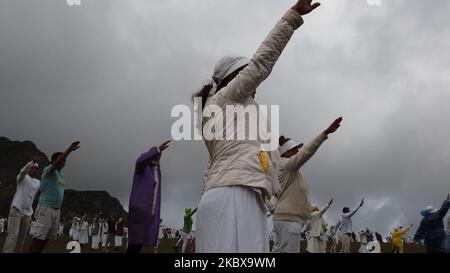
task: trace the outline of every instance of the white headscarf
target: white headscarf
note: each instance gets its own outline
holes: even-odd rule
[[[244,66],[249,64],[250,61],[251,60],[243,56],[231,55],[227,55],[218,61],[214,68],[212,77],[204,82],[203,87],[213,85],[209,93],[209,97],[215,94],[217,90],[217,86],[220,85],[223,80],[238,69]]]

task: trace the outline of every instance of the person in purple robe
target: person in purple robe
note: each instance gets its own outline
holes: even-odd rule
[[[132,189],[129,204],[128,231],[129,233],[127,253],[139,253],[143,247],[156,247],[160,223],[161,193],[161,172],[159,163],[162,152],[169,147],[170,139],[157,147],[153,147],[148,151],[142,154],[136,161]]]

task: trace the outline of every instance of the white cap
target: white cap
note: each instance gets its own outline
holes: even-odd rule
[[[289,140],[280,147],[279,148],[279,153],[282,155],[286,152],[292,149],[301,145],[301,143],[298,143],[292,140]]]

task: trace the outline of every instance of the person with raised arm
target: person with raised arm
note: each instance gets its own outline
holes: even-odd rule
[[[60,220],[60,209],[62,205],[64,196],[65,180],[62,170],[65,166],[66,160],[70,154],[80,148],[80,141],[75,141],[63,152],[54,153],[51,158],[51,164],[44,168],[41,180],[40,191],[40,196],[37,208],[34,214],[35,221],[31,223],[30,234],[33,238],[29,246],[29,252],[36,253],[42,252],[49,240],[57,240],[57,235],[58,227]]]
[[[348,207],[343,207],[343,214],[342,214],[340,219],[336,226],[336,228],[339,232],[342,244],[342,248],[340,252],[343,253],[350,253],[350,243],[351,245],[353,231],[352,230],[352,218],[357,211],[362,207],[364,203],[364,199],[363,198],[359,205],[351,211]]]
[[[306,146],[290,139],[281,136],[279,142],[280,146],[279,151],[281,155],[281,162],[279,174],[279,178],[281,190],[273,217],[274,231],[275,231],[273,253],[300,253],[301,231],[309,219],[312,209],[308,184],[299,170],[309,161],[329,135],[335,133],[340,126],[343,119],[340,117],[334,121],[322,132]]]
[[[181,231],[181,237],[176,244],[174,248],[175,248],[176,252],[178,252],[178,249],[181,243],[182,253],[185,253],[188,245],[188,243],[192,229],[193,221],[192,216],[197,212],[197,208],[196,207],[193,211],[191,208],[186,208],[185,211],[184,216],[183,227]]]
[[[309,238],[307,244],[307,253],[326,253],[327,241],[327,236],[328,226],[323,216],[325,213],[331,206],[333,202],[333,199],[331,199],[326,206],[320,209],[317,207],[313,207],[309,220],[308,224],[309,228]]]
[[[394,228],[394,229],[391,233],[392,248],[392,252],[395,253],[404,253],[404,238],[413,226],[413,225],[408,226],[410,227],[405,228],[401,226],[397,228]]]
[[[20,171],[16,179],[17,183],[17,187],[11,204],[8,222],[7,236],[5,240],[3,251],[5,253],[18,253],[22,252],[22,247],[28,233],[33,212],[33,203],[40,186],[40,180],[38,179],[39,165],[44,159],[45,156],[40,150],[32,156],[32,160],[25,165]]]
[[[263,144],[264,140],[260,136],[255,140],[246,135],[244,139],[229,140],[220,137],[208,136],[208,123],[215,120],[215,116],[207,116],[207,108],[219,108],[225,117],[227,106],[251,106],[260,108],[254,99],[255,93],[259,85],[269,76],[275,64],[294,33],[303,23],[303,16],[308,14],[321,5],[310,0],[300,0],[286,12],[266,37],[251,59],[241,56],[227,56],[221,59],[215,66],[212,78],[194,97],[201,99],[201,103],[204,108],[203,113],[205,125],[202,129],[209,156],[208,166],[203,178],[204,185],[203,194],[198,206],[196,226],[196,252],[201,253],[249,253],[269,253],[268,229],[265,204],[273,195],[274,164]],[[241,128],[233,128],[238,119],[234,116],[234,123],[228,121],[224,132],[233,129],[230,135],[239,135]],[[219,230],[222,236],[216,235]],[[246,122],[245,127],[251,126]]]
[[[427,253],[450,253],[450,239],[448,234],[445,230],[443,221],[450,207],[450,193],[449,193],[446,200],[443,203],[440,209],[438,210],[432,206],[429,206],[425,209],[421,211],[422,219],[419,227],[414,237],[414,241],[418,243],[422,241],[425,247]]]
[[[127,253],[139,253],[144,246],[155,248],[157,243],[160,223],[161,195],[161,178],[160,159],[163,152],[168,148],[171,141],[169,140],[156,147],[153,147],[138,158],[135,165],[132,189],[129,204],[128,231],[128,244]]]

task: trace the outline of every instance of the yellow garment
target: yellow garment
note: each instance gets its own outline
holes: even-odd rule
[[[404,237],[409,230],[411,228],[402,228],[400,229],[394,229],[393,233],[392,231],[391,234],[392,242],[394,251],[397,250],[401,253],[405,252],[404,251],[403,237]]]
[[[265,174],[269,173],[270,165],[267,153],[263,151],[262,150],[259,154],[259,160],[262,168]]]

